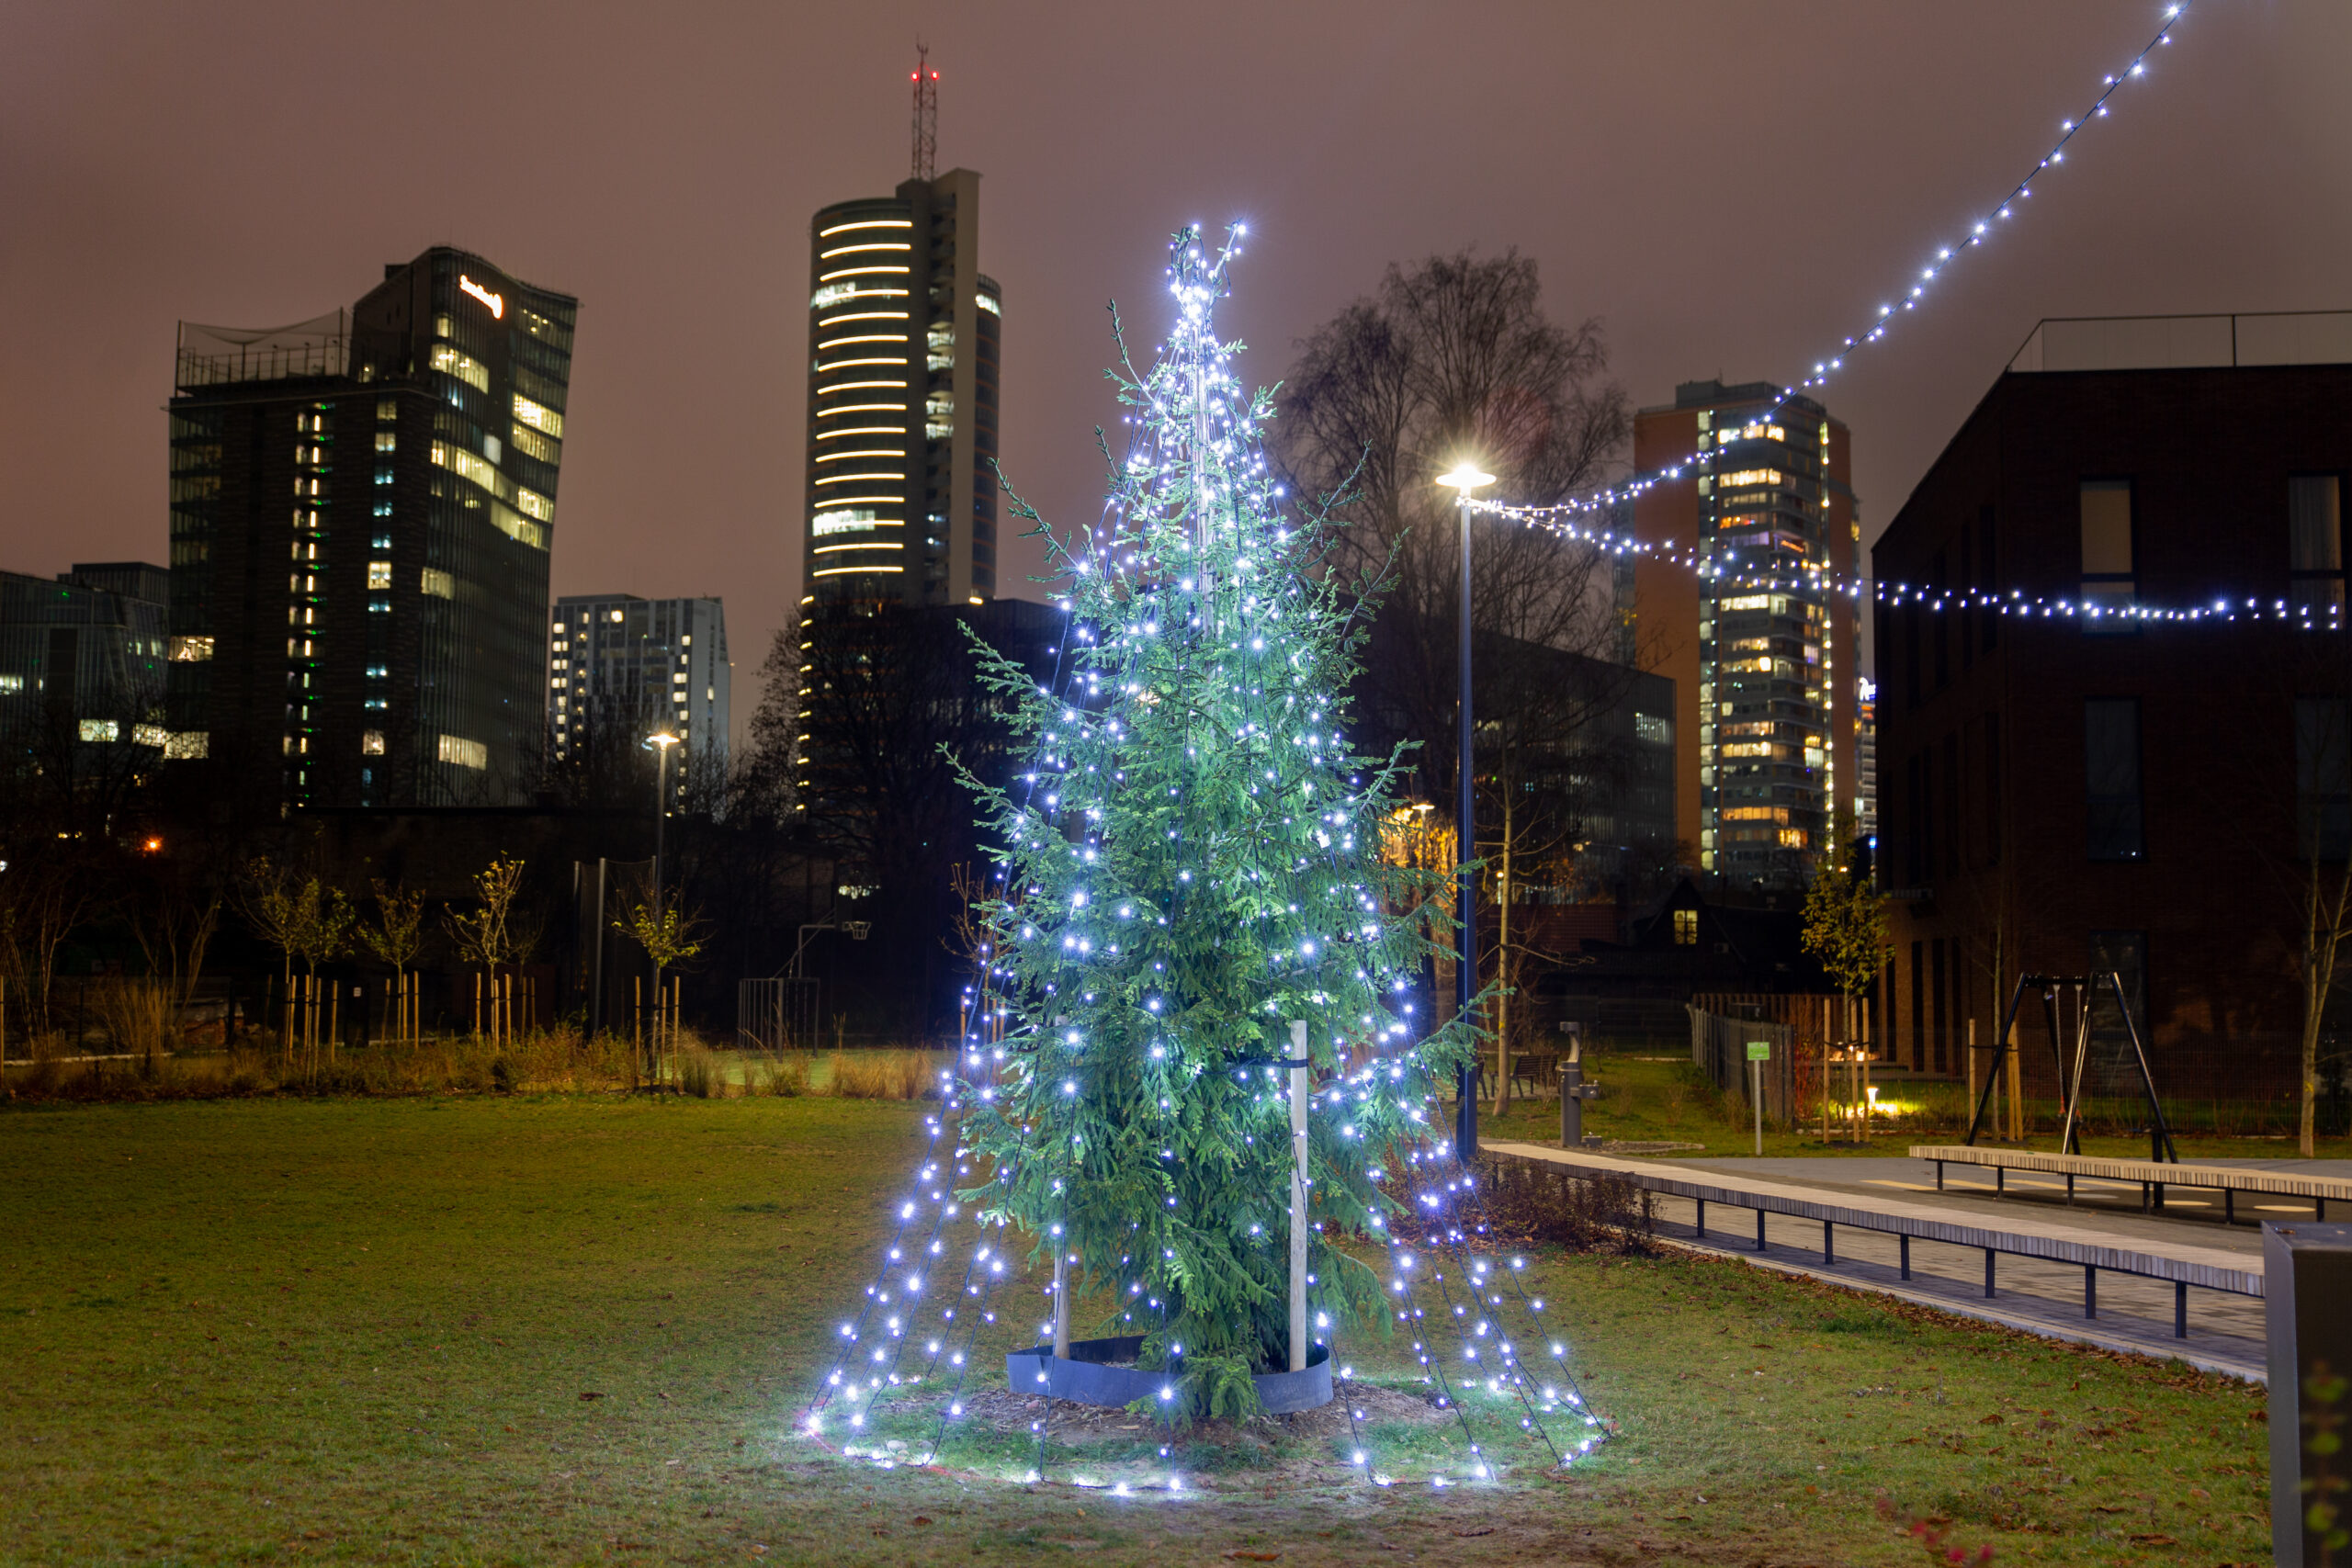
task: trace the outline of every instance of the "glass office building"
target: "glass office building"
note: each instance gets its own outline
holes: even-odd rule
[[[818,211],[811,224],[808,435],[804,550],[807,604],[870,601],[915,604],[978,604],[994,596],[997,584],[997,453],[1001,299],[997,283],[978,271],[978,175],[958,168],[932,179],[909,179],[889,197],[839,203]]]
[[[476,254],[438,246],[386,270],[383,281],[353,307],[284,329],[238,330],[182,323],[171,418],[173,595],[168,756],[222,767],[245,788],[268,778],[284,806],[515,805],[528,798],[544,763],[549,569],[576,299],[525,284]]]

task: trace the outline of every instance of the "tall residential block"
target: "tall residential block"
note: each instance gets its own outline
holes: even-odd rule
[[[717,794],[707,786],[724,781],[728,765],[731,667],[729,657],[722,600],[713,597],[648,600],[627,594],[565,595],[555,603],[548,643],[549,752],[557,762],[593,770],[600,760],[643,746],[654,732],[674,734],[682,742],[681,753],[670,760],[666,797],[673,811]]]
[[[978,604],[994,596],[997,583],[996,477],[1001,299],[998,284],[979,272],[979,175],[957,168],[933,178],[909,178],[892,196],[831,205],[814,215],[810,234],[809,358],[804,576],[808,603]]]
[[[1638,559],[1633,593],[1638,633],[1658,672],[1673,679],[1678,697],[1676,835],[1689,842],[1701,867],[1736,886],[1802,886],[1821,855],[1843,852],[1838,837],[1854,832],[1860,784],[1856,750],[1859,619],[1849,586],[1859,573],[1860,531],[1847,427],[1817,403],[1767,384],[1680,384],[1673,404],[1640,410],[1635,422],[1634,467],[1645,474],[1681,465],[1685,477],[1652,487],[1634,505],[1635,536],[1657,549]]]
[[[522,282],[475,254],[437,246],[399,265],[355,305],[288,328],[243,330],[181,323],[172,423],[170,753],[290,807],[518,804],[528,798],[544,761],[549,562],[577,300]]]

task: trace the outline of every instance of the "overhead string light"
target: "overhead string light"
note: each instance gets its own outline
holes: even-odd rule
[[[1684,569],[1724,590],[1838,594],[1856,601],[1928,611],[1977,610],[2014,618],[2156,624],[2279,623],[2308,630],[2346,630],[2346,607],[2334,602],[2306,603],[2278,595],[2223,593],[2196,604],[2162,604],[2034,592],[2023,589],[1986,590],[1943,587],[1868,578],[1819,566],[1793,562],[1764,568],[1727,562],[1685,546],[1640,540],[1613,527],[1595,527],[1541,513],[1563,510],[1518,508],[1480,501],[1473,509],[1541,528],[1568,541],[1592,546],[1613,555],[1654,560]]]
[[[1889,293],[1837,348],[1814,361],[1810,373],[1792,385],[1785,385],[1762,419],[1768,420],[1804,393],[1820,389],[1843,371],[1852,355],[1884,342],[1901,320],[1927,304],[1933,286],[2017,217],[2022,205],[2033,197],[2036,179],[2064,163],[2070,147],[2091,123],[2110,117],[2110,102],[2125,85],[2145,76],[2149,57],[2172,42],[2172,32],[2195,0],[2165,4],[2156,33],[2117,72],[2104,76],[2095,97],[2082,113],[2061,120],[2058,137],[2004,196],[1961,226],[1961,231],[1930,247],[1916,273]],[[1607,544],[1611,531],[1577,524],[1577,519],[1611,515],[1659,485],[1675,482],[1712,464],[1719,448],[1702,447],[1662,468],[1587,495],[1547,505],[1515,505],[1489,499],[1470,502],[1473,512],[1547,527],[1567,538]],[[2145,618],[2198,619],[2198,615],[2158,612]],[[1625,539],[1623,547],[1648,554],[1649,548]],[[1806,574],[1830,580],[1838,575],[1825,571]],[[1860,584],[1847,590],[1860,595]]]

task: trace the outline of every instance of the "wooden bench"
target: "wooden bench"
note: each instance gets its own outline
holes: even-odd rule
[[[1946,1164],[1992,1168],[1996,1196],[2007,1193],[2006,1173],[2014,1170],[2064,1176],[2068,1201],[2073,1201],[2077,1178],[2140,1185],[2143,1210],[2162,1213],[2166,1186],[2221,1191],[2226,1224],[2234,1222],[2234,1197],[2239,1192],[2308,1199],[2315,1204],[2314,1220],[2324,1221],[2326,1201],[2352,1202],[2352,1179],[2207,1164],[2181,1164],[1959,1145],[1913,1145],[1908,1152],[1913,1158],[1935,1163],[1937,1190],[1943,1190]]]
[[[1747,1209],[1755,1213],[1754,1251],[1766,1252],[1765,1218],[1770,1213],[1821,1224],[1823,1262],[1836,1265],[1836,1230],[1839,1226],[1893,1235],[1898,1238],[1900,1279],[1911,1279],[1911,1244],[1915,1239],[1983,1252],[1984,1298],[1996,1295],[1995,1257],[2003,1254],[2079,1267],[2084,1270],[2084,1316],[2098,1316],[2097,1280],[2101,1271],[2170,1282],[2174,1287],[2174,1336],[2188,1338],[2188,1292],[2190,1287],[2259,1298],[2265,1293],[2261,1258],[2165,1240],[2120,1246],[2115,1236],[2030,1219],[2000,1230],[1952,1212],[1899,1199],[1843,1201],[1818,1189],[1513,1142],[1485,1144],[1484,1154],[1585,1179],[1605,1173],[1625,1177],[1644,1189],[1692,1201],[1697,1204],[1696,1235],[1707,1238],[1707,1204]]]

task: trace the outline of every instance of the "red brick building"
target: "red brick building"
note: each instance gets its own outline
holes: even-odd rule
[[[2152,1033],[2159,1085],[2167,1095],[2290,1092],[2303,1010],[2300,976],[2312,877],[2339,876],[2352,827],[2352,636],[2346,633],[2341,495],[2352,468],[2352,314],[2044,321],[1951,440],[1875,546],[1880,883],[1896,905],[1876,1034],[1894,1060],[1960,1077],[1971,1021],[1984,1047],[2018,973],[2118,969]],[[2024,1034],[2029,1071],[2046,1076],[2051,1054],[2036,1007]],[[2120,1043],[2118,1021],[2095,1017],[2101,1039]]]

